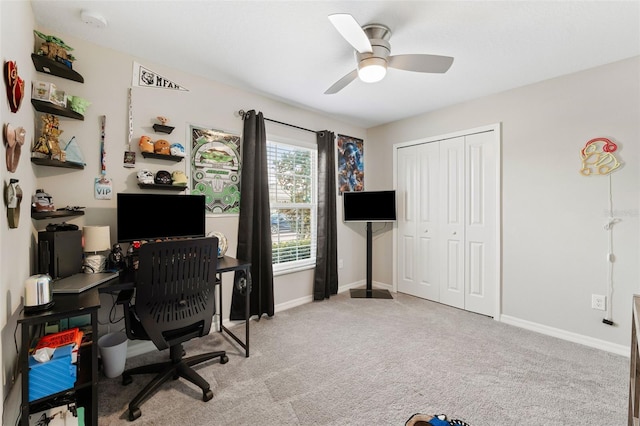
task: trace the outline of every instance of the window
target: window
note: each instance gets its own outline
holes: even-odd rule
[[[317,183],[317,149],[288,143],[275,142],[267,141],[267,153],[269,188],[271,212],[270,218],[274,272],[290,271],[315,266],[316,251]]]

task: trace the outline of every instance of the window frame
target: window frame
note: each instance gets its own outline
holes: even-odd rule
[[[295,139],[284,138],[275,136],[267,136],[267,144],[278,144],[311,151],[311,196],[312,200],[310,204],[302,203],[293,203],[283,204],[275,203],[270,199],[270,206],[271,210],[282,208],[297,208],[309,206],[311,211],[311,222],[310,226],[311,236],[311,253],[309,259],[297,260],[289,262],[279,263],[272,263],[274,276],[282,275],[315,268],[316,264],[317,240],[318,183],[318,149],[317,144]],[[267,146],[268,159],[269,157],[269,147]]]

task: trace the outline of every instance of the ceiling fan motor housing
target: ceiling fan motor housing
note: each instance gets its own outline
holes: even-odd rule
[[[357,66],[359,71],[366,67],[373,66],[381,67],[385,69],[387,68],[388,58],[390,54],[390,44],[388,41],[391,35],[391,32],[388,27],[380,24],[371,24],[361,27],[369,39],[372,47],[372,52],[367,52],[361,53],[355,50],[355,55]]]

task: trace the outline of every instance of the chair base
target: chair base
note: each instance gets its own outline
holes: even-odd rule
[[[170,347],[170,352],[171,360],[164,362],[141,366],[126,370],[122,374],[122,384],[125,385],[132,383],[132,375],[141,374],[157,374],[134,398],[129,404],[129,420],[133,421],[141,416],[140,405],[145,401],[164,383],[171,379],[174,380],[181,377],[189,381],[202,389],[203,393],[203,401],[210,401],[213,397],[213,393],[210,389],[209,383],[205,380],[191,367],[197,364],[216,358],[220,357],[220,363],[224,364],[228,362],[228,358],[225,351],[218,351],[201,354],[186,358],[183,358],[184,350],[181,344]]]

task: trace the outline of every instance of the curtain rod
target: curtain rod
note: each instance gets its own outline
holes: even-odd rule
[[[264,117],[264,120],[283,125],[287,126],[301,130],[311,132],[317,134],[323,132],[320,132],[312,130],[298,126],[283,122],[271,119]],[[244,117],[246,112],[243,110],[239,110],[238,112],[240,116],[240,118],[244,120]]]

